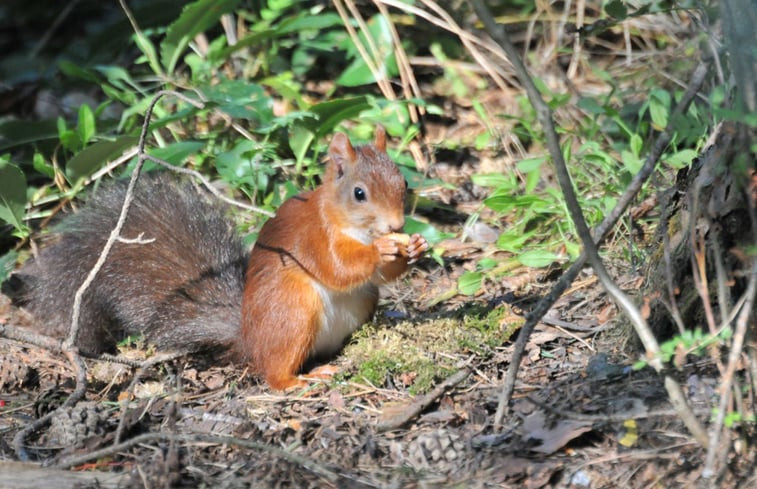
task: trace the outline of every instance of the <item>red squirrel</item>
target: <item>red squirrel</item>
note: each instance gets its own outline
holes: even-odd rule
[[[329,161],[320,187],[287,200],[263,226],[249,258],[225,213],[227,209],[193,184],[169,174],[146,174],[141,177],[121,236],[83,300],[78,347],[94,353],[110,349],[127,334],[140,334],[161,349],[230,353],[232,360],[249,364],[273,389],[286,389],[306,383],[297,376],[307,359],[334,355],[347,337],[374,314],[378,299],[378,285],[397,279],[429,246],[420,235],[402,235],[406,181],[386,153],[386,133],[378,127],[373,144],[354,147],[343,133],[335,134],[329,147]],[[93,265],[117,219],[127,185],[121,182],[99,189],[80,211],[63,220],[54,234],[52,243],[15,273],[11,286],[16,302],[26,306],[51,333],[64,336],[70,322],[74,294]]]

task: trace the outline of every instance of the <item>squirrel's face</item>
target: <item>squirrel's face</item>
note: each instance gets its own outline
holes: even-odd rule
[[[345,182],[344,189],[344,196],[349,213],[349,219],[353,225],[361,227],[374,239],[385,234],[401,231],[405,223],[404,211],[407,183],[398,168],[385,153],[377,152],[371,145],[357,149],[359,162],[356,167],[355,178]]]
[[[326,181],[334,184],[336,195],[344,214],[347,233],[367,244],[379,237],[388,233],[401,231],[404,225],[404,207],[407,183],[396,165],[383,150],[383,143],[352,148],[346,137],[338,139],[335,137],[330,149],[331,163],[326,176]]]

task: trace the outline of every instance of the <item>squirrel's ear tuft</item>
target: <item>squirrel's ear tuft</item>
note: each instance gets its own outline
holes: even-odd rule
[[[345,169],[348,165],[352,165],[356,162],[357,158],[355,150],[346,135],[338,132],[334,134],[329,147],[329,156],[331,160],[330,169],[326,171],[338,179],[344,175]]]
[[[334,135],[329,146],[329,155],[333,161],[342,165],[356,161],[356,153],[347,136],[343,133],[337,132]]]
[[[383,127],[379,125],[375,128],[374,145],[379,151],[386,153],[386,133]]]

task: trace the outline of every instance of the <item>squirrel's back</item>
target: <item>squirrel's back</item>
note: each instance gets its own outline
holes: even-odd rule
[[[81,309],[79,347],[84,351],[95,352],[112,349],[117,341],[128,335],[141,334],[152,344],[164,349],[197,350],[213,347],[229,348],[239,335],[241,316],[241,301],[248,255],[226,214],[227,208],[190,182],[166,173],[141,175],[119,240],[112,248],[107,259],[83,298]],[[75,293],[95,263],[120,213],[127,187],[126,180],[104,185],[93,193],[81,210],[60,221],[51,237],[53,242],[44,248],[36,259],[30,260],[15,276],[16,300],[27,307],[50,335],[65,336],[70,324]]]

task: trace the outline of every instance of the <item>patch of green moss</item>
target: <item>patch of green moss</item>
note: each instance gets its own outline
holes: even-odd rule
[[[344,354],[353,365],[344,371],[343,379],[358,382],[368,382],[379,387],[393,385],[399,388],[406,387],[409,393],[416,394],[427,392],[437,383],[458,369],[458,365],[471,354],[487,357],[493,353],[494,348],[502,345],[514,331],[508,325],[501,327],[508,311],[502,308],[472,307],[451,317],[401,322],[393,325],[371,324],[365,326],[353,335],[351,342],[345,347]]]
[[[357,371],[356,376],[361,378],[373,385],[380,386],[384,385],[385,380],[390,373],[395,373],[402,368],[401,363],[382,352],[377,352],[377,354],[360,364]]]
[[[497,347],[507,342],[510,338],[522,325],[524,321],[522,318],[513,315],[507,305],[494,308],[482,308],[478,306],[463,312],[461,318],[464,328],[481,333],[477,335],[472,335],[463,339],[460,346],[482,354],[487,350]]]

